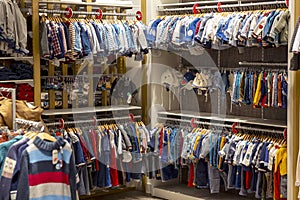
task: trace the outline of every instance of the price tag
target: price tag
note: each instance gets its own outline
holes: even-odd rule
[[[56,149],[52,151],[52,164],[54,165],[58,163],[58,149],[57,151]]]

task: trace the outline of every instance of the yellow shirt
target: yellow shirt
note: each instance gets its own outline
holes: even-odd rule
[[[287,147],[286,146],[282,147],[278,150],[278,151],[275,157],[275,163],[274,161],[275,167],[274,171],[276,172],[278,169],[278,165],[280,168],[280,175],[283,176],[287,174]]]
[[[253,105],[256,106],[258,105],[261,97],[261,81],[263,74],[264,73],[260,73],[257,80],[257,84],[256,91],[254,96]]]

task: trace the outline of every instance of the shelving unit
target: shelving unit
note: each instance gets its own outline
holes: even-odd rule
[[[0,83],[17,83],[15,84],[27,83],[33,86],[34,82],[34,80],[32,79],[24,79],[22,80],[8,80],[0,81]]]
[[[271,127],[282,128],[286,128],[286,122],[277,120],[263,119],[259,119],[251,117],[236,116],[230,115],[225,115],[221,117],[220,115],[215,114],[211,113],[207,113],[190,111],[186,111],[174,110],[176,111],[172,111],[158,112],[158,115],[162,115],[175,117],[190,118],[200,119],[205,120],[229,122],[233,123],[235,122],[243,124],[254,125]]]
[[[45,110],[42,115],[45,116],[66,115],[75,114],[89,113],[106,112],[118,111],[135,110],[139,110],[142,108],[138,106],[102,106],[100,107],[86,107],[82,108],[66,109],[61,109]]]
[[[18,56],[16,57],[0,57],[0,60],[28,60],[32,61],[33,60],[33,56]]]

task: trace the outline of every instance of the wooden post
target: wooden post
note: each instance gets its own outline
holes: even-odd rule
[[[52,110],[50,109],[55,109],[55,91],[52,89],[50,89],[48,93],[49,95],[49,109]],[[54,67],[53,63],[49,62],[48,69],[48,75],[50,76],[54,76],[55,69],[55,65]]]
[[[65,90],[63,90],[62,95],[62,107],[63,109],[67,109],[68,107],[68,92]],[[63,76],[67,76],[68,74],[68,64],[64,63],[62,65],[62,74]]]
[[[36,3],[32,3],[32,28],[33,38],[32,42],[33,48],[33,68],[34,76],[33,74],[34,84],[34,104],[37,106],[41,106],[41,88],[40,69],[40,44],[39,37],[40,39],[39,32],[39,4],[37,1]]]
[[[289,71],[288,78],[288,121],[287,119],[288,125],[288,132],[287,136],[288,148],[288,195],[287,199],[298,199],[298,189],[295,185],[295,180],[298,153],[299,151],[299,133],[300,135],[299,124],[300,120],[299,116],[300,90],[299,92],[300,84],[300,71]],[[295,24],[297,19],[300,15],[300,4],[299,0],[291,0],[290,3],[290,8],[291,14],[289,30],[289,38],[291,38],[295,28]],[[289,67],[290,65],[290,59],[292,56],[292,54],[289,54]]]

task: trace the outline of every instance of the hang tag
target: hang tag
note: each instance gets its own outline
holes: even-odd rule
[[[54,165],[58,163],[58,150],[54,149],[52,152],[52,164]]]

